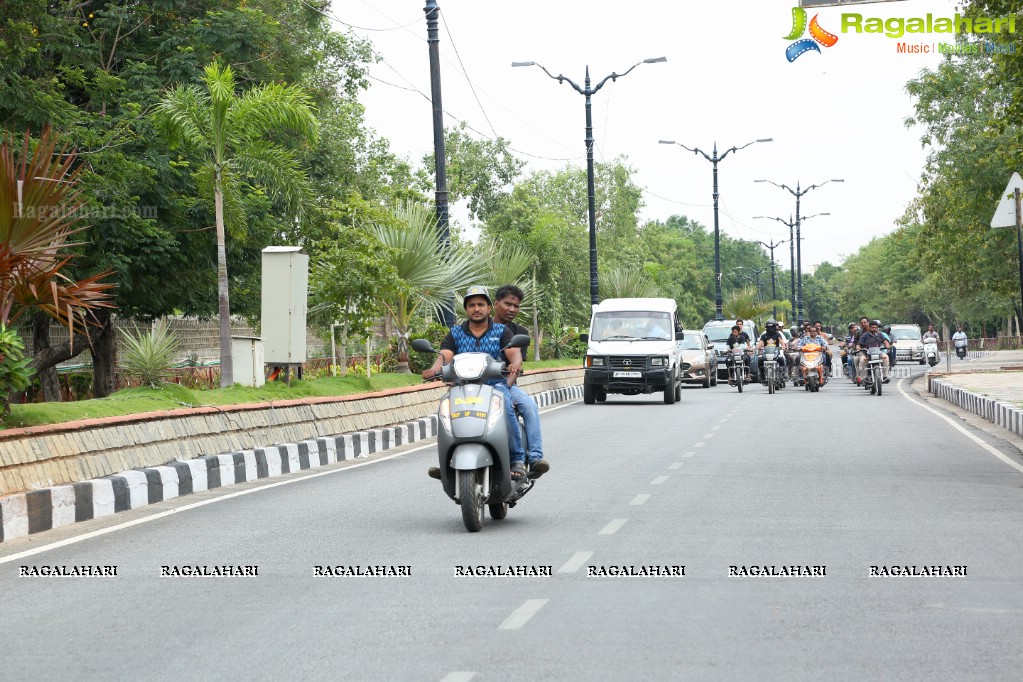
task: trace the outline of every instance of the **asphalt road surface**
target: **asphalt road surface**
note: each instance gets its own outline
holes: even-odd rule
[[[503,521],[486,520],[481,533],[465,532],[458,509],[425,474],[436,458],[432,441],[343,466],[178,499],[0,545],[2,680],[96,680],[317,679],[350,680],[566,680],[1019,679],[1023,656],[1018,633],[1023,629],[1023,459],[1014,447],[922,406],[908,381],[894,380],[879,398],[836,378],[816,394],[789,387],[772,396],[763,386],[686,388],[680,404],[665,406],[659,396],[610,397],[605,404],[570,403],[543,413],[544,435],[551,470]],[[116,566],[116,577],[21,575],[77,566]],[[256,576],[159,575],[196,567],[255,567]],[[317,566],[355,570],[410,574],[387,576],[316,575]],[[510,569],[549,575],[466,576]],[[983,438],[986,448],[967,438],[962,428]],[[667,575],[622,576],[646,570]]]

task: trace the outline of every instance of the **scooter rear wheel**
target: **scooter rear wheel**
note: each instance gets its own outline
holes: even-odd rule
[[[460,503],[463,522],[468,532],[477,532],[482,529],[484,503],[482,495],[482,476],[484,472],[480,469],[468,471],[462,470],[458,471],[459,481]]]
[[[508,504],[504,502],[492,503],[488,505],[490,515],[493,520],[500,520],[506,518],[509,509]]]

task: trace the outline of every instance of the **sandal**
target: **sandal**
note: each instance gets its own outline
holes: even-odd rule
[[[510,475],[513,482],[525,480],[524,479],[526,475],[526,471],[524,462],[514,462],[510,468]]]

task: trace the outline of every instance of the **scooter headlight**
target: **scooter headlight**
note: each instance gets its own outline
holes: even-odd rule
[[[449,436],[452,432],[450,413],[450,399],[445,399],[441,401],[439,409],[439,420],[442,427]]]
[[[453,368],[456,375],[464,381],[472,381],[480,378],[483,374],[487,366],[488,355],[481,353],[462,354],[454,357],[453,364]]]
[[[503,397],[499,394],[495,392],[491,400],[490,410],[487,423],[487,431],[492,430],[505,416],[505,409]]]

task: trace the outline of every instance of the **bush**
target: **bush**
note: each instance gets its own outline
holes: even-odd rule
[[[125,372],[130,376],[137,377],[141,384],[156,387],[168,373],[178,352],[178,342],[169,330],[165,321],[161,319],[155,322],[151,331],[147,334],[143,334],[135,327],[136,336],[126,335],[121,355]]]
[[[23,390],[29,386],[34,371],[28,366],[32,359],[24,356],[24,346],[17,332],[0,323],[0,419],[6,418],[10,411],[9,393]]]
[[[438,321],[427,321],[421,318],[415,318],[410,326],[410,334],[409,339],[425,338],[430,341],[434,348],[439,350],[440,344],[450,330]],[[385,372],[397,372],[398,360],[398,341],[396,337],[392,337],[388,342],[387,349],[383,356],[381,364]],[[435,360],[435,356],[410,350],[409,357],[409,368],[414,373],[421,373],[430,368]]]
[[[578,331],[572,327],[568,327],[558,330],[548,330],[544,335],[541,347],[541,359],[580,358],[586,355],[587,345],[580,340]]]

